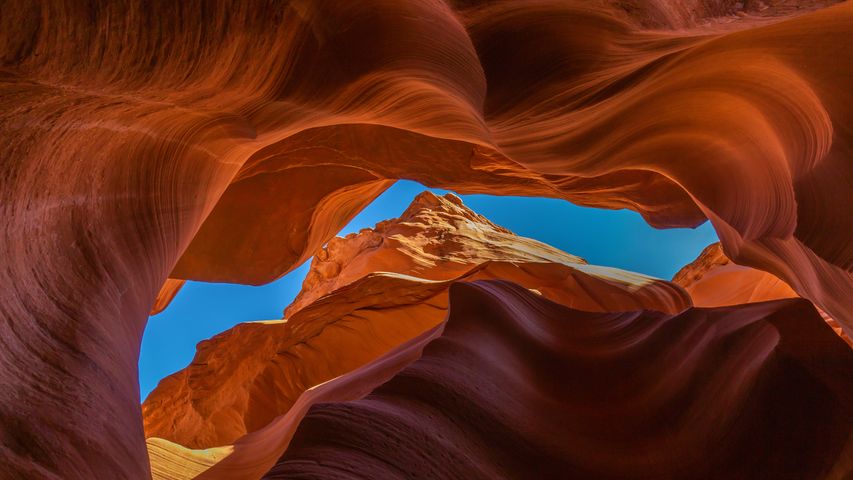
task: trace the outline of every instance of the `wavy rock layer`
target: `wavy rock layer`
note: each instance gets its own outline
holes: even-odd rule
[[[152,480],[174,480],[195,479],[232,454],[234,449],[232,445],[202,450],[192,450],[160,438],[147,438],[146,444],[151,465]]]
[[[478,282],[452,286],[450,314],[443,335],[427,345],[421,358],[360,401],[314,405],[299,426],[285,454],[265,478],[593,478],[597,479],[634,478],[847,478],[853,471],[850,440],[853,429],[853,352],[828,328],[808,301],[796,299],[712,309],[693,308],[677,315],[648,312],[586,313],[555,304],[507,282]]]
[[[688,0],[676,9],[661,1],[633,2],[635,12],[612,7],[622,2],[553,1],[441,2],[433,0],[348,2],[317,0],[207,3],[9,0],[0,19],[0,188],[1,224],[0,376],[1,468],[17,478],[144,478],[148,472],[135,371],[141,335],[157,294],[167,278],[264,284],[304,261],[395,179],[408,178],[462,192],[550,196],[598,207],[635,209],[655,226],[691,226],[710,218],[734,261],[774,273],[838,320],[849,333],[853,323],[848,305],[853,287],[853,217],[838,209],[850,202],[853,102],[849,86],[853,65],[848,46],[853,20],[853,4],[847,3],[777,22],[738,21],[726,28],[671,32],[726,9],[729,2]],[[664,31],[646,31],[639,25],[653,19]]]
[[[150,312],[150,315],[155,315],[165,310],[184,285],[186,280],[167,279],[156,296],[155,300]]]
[[[286,321],[243,323],[199,345],[191,366],[163,380],[142,404],[146,436],[162,438],[196,450],[230,444],[245,434],[259,430],[288,411],[306,389],[353,370],[443,322],[447,311],[447,291],[452,281],[486,279],[508,279],[547,298],[583,310],[596,311],[648,309],[674,313],[691,306],[688,296],[674,284],[633,273],[586,264],[583,260],[539,242],[516,235],[469,210],[453,195],[438,197],[426,191],[417,197],[400,218],[379,223],[376,228],[334,240],[317,256]]]
[[[716,243],[708,246],[693,262],[677,272],[672,281],[685,289],[690,295],[694,305],[700,307],[714,307],[798,297],[797,293],[781,280],[770,273],[735,264],[725,255],[720,244]],[[819,310],[821,314],[834,331],[853,347],[853,342],[836,320]]]
[[[241,437],[234,445],[202,450],[192,450],[166,440],[155,438],[148,438],[149,453],[152,457],[152,471],[154,480],[184,480],[192,478],[198,480],[252,480],[260,478],[271,468],[287,447],[299,423],[312,405],[319,403],[346,401],[364,397],[374,388],[392,378],[395,374],[420,357],[422,348],[441,333],[442,329],[440,325],[397,347],[381,357],[346,374],[306,390],[286,413],[276,418],[268,425],[262,429]],[[220,458],[211,458],[211,452]]]
[[[797,297],[796,291],[778,278],[766,272],[735,264],[725,254],[720,243],[714,243],[705,248],[698,257],[675,274],[672,281],[685,289],[690,295],[696,307],[710,307],[736,305],[738,304]]]

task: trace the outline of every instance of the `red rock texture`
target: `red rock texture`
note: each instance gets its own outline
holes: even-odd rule
[[[693,226],[709,217],[734,261],[773,273],[840,322],[849,334],[853,323],[848,302],[853,286],[853,217],[842,208],[850,202],[853,101],[849,86],[853,65],[848,47],[853,18],[850,2],[789,18],[757,22],[748,18],[721,29],[693,26],[706,15],[717,15],[728,2],[689,1],[684,8],[668,8],[671,2],[629,2],[638,8],[627,13],[617,2],[377,0],[354,2],[311,0],[209,3],[9,0],[0,8],[0,195],[0,285],[5,295],[0,305],[0,470],[16,478],[143,478],[149,473],[135,372],[141,335],[153,302],[167,278],[260,284],[278,278],[308,257],[395,179],[406,178],[462,192],[551,196],[590,206],[634,209],[656,227]]]
[[[284,456],[264,478],[449,478],[717,479],[722,478],[785,479],[848,478],[853,471],[850,453],[853,422],[853,351],[832,332],[807,300],[793,299],[710,309],[695,308],[676,315],[648,312],[590,313],[569,309],[507,282],[490,281],[452,286],[450,313],[443,334],[424,348],[422,357],[362,400],[314,405],[298,427]]]
[[[231,444],[247,433],[259,430],[290,409],[305,390],[356,369],[441,323],[447,314],[447,291],[451,282],[481,279],[508,279],[554,301],[588,311],[648,309],[676,313],[692,305],[684,291],[668,282],[612,268],[588,265],[584,260],[534,240],[516,235],[468,209],[451,193],[440,198],[427,191],[417,197],[400,218],[387,221],[348,237],[334,239],[315,258],[299,295],[289,308],[287,321],[243,323],[199,345],[191,366],[163,380],[142,404],[146,436],[161,438],[195,450]]]
[[[714,243],[703,250],[699,257],[676,273],[672,281],[685,289],[696,307],[714,307],[798,297],[797,293],[781,280],[770,273],[735,264],[724,253],[719,243]],[[841,327],[838,322],[823,311],[819,310],[821,315],[839,336],[853,347],[853,341]]]
[[[585,260],[535,240],[519,236],[467,208],[457,196],[449,194],[440,197],[426,190],[418,195],[399,218],[380,222],[374,227],[343,238],[335,237],[315,253],[301,290],[284,314],[286,319],[315,300],[372,272],[394,272],[429,280],[449,280],[464,274],[473,266],[489,261],[553,263],[575,266],[586,265]]]
[[[155,315],[165,310],[178,293],[185,283],[185,280],[167,279],[158,293],[150,312],[150,315]]]
[[[260,479],[276,462],[288,445],[297,426],[312,405],[319,403],[351,400],[364,397],[375,387],[387,381],[403,368],[418,358],[424,346],[441,333],[442,327],[438,326],[400,345],[379,358],[346,374],[306,390],[286,413],[276,418],[268,425],[262,429],[241,437],[234,445],[202,450],[190,450],[162,439],[148,438],[148,447],[152,460],[152,473],[155,480],[183,480],[189,478],[200,480]]]
[[[713,307],[797,297],[798,295],[785,283],[770,273],[735,264],[724,253],[720,243],[714,243],[705,248],[696,260],[685,266],[671,280],[685,289],[690,295],[696,307]]]

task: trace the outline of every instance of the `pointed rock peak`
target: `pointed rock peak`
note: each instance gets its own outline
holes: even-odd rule
[[[462,221],[485,225],[497,231],[508,234],[514,234],[509,230],[492,222],[485,217],[473,211],[464,204],[461,198],[451,192],[439,196],[430,191],[426,190],[417,195],[399,218],[387,222],[395,222],[440,223],[424,217],[437,215],[446,219],[448,224],[453,224]],[[381,222],[376,226],[375,231],[380,231],[386,222]]]
[[[452,211],[460,207],[465,210],[469,210],[462,202],[460,198],[455,195],[448,193],[443,196],[439,196],[428,190],[425,190],[416,196],[401,217],[404,218],[415,213],[420,210],[426,208],[431,210],[448,211]]]
[[[732,262],[725,254],[720,243],[716,242],[709,245],[705,248],[695,260],[681,268],[673,277],[672,281],[684,287],[686,287],[700,280],[707,272],[715,267],[722,266]]]
[[[441,197],[445,200],[450,202],[458,206],[464,206],[462,201],[461,198],[456,195],[452,193],[447,193]]]
[[[413,199],[412,204],[429,204],[436,205],[440,202],[439,197],[429,190],[425,190],[420,193]]]
[[[425,190],[416,196],[400,217],[401,220],[415,216],[421,210],[426,209],[433,210],[442,209],[442,199],[429,190]]]
[[[326,246],[316,253],[300,293],[285,312],[286,318],[318,298],[373,272],[390,272],[414,276],[430,280],[447,280],[466,272],[473,266],[490,261],[521,262],[542,262],[578,265],[587,263],[582,259],[536,240],[519,236],[466,207],[458,196],[450,193],[440,196],[428,191],[418,194],[400,217],[380,222],[372,229],[364,229],[357,233],[331,239]]]

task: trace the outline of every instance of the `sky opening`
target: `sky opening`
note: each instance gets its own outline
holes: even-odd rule
[[[626,210],[617,211],[580,207],[563,200],[541,198],[480,195],[460,195],[469,208],[520,235],[536,239],[583,258],[592,264],[615,267],[669,280],[681,267],[695,259],[704,247],[719,240],[708,221],[696,229],[672,229],[660,230],[650,227],[639,214]],[[245,321],[280,319],[284,308],[297,296],[311,260],[275,282],[262,286],[192,282],[187,283],[164,312],[150,318],[143,337],[139,362],[139,376],[141,399],[145,398],[161,379],[187,366],[194,356],[196,344]],[[341,236],[374,226],[379,221],[399,217],[415,196],[427,188],[414,181],[398,181],[365,209],[340,232]],[[447,190],[429,189],[438,195]]]

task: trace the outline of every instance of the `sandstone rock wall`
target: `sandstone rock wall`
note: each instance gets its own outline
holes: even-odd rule
[[[610,2],[561,1],[441,2],[433,0],[344,2],[328,0],[188,2],[7,1],[0,5],[0,208],[0,287],[0,423],[0,469],[18,478],[143,478],[149,473],[135,372],[141,333],[166,278],[262,284],[280,277],[312,254],[395,179],[404,178],[460,192],[548,196],[602,208],[631,208],[657,227],[694,226],[709,218],[733,261],[774,274],[836,319],[849,334],[853,324],[849,302],[853,288],[853,216],[849,212],[853,152],[850,38],[853,4],[847,2],[808,13],[758,21],[747,17],[722,29],[697,26],[696,18],[716,14],[711,2],[684,2],[689,14],[661,14],[654,30],[642,25],[662,3],[637,1],[641,11],[630,13]]]

